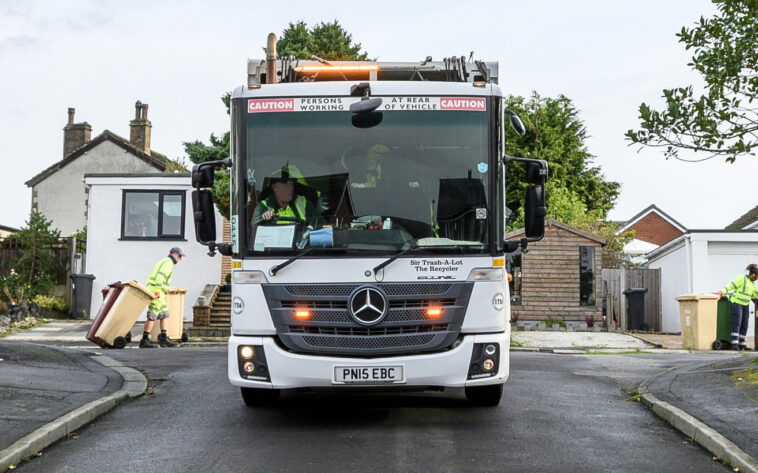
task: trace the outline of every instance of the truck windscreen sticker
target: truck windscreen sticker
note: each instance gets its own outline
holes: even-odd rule
[[[335,111],[340,112],[348,111],[351,104],[360,101],[360,97],[304,97],[300,98],[262,99],[248,99],[248,113],[283,112]],[[481,97],[380,97],[384,100],[378,110],[388,111],[487,111],[486,99]]]

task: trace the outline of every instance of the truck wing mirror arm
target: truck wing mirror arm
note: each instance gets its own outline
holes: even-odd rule
[[[207,189],[214,185],[214,170],[217,165],[228,167],[232,166],[232,158],[227,159],[201,163],[193,167],[192,174],[192,184],[195,189],[192,193],[192,201],[196,240],[201,244],[209,248],[208,256],[214,256],[217,250],[223,255],[232,255],[232,243],[216,243],[216,231],[214,205],[211,191]]]

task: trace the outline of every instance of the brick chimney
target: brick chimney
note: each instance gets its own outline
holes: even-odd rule
[[[87,122],[78,123],[74,123],[75,109],[70,107],[68,110],[68,122],[64,129],[64,143],[63,156],[64,158],[73,152],[77,150],[86,144],[91,140],[91,134],[92,128]]]
[[[130,143],[139,150],[150,156],[151,123],[148,119],[148,104],[143,104],[138,100],[135,105],[135,116],[134,120],[130,121]]]

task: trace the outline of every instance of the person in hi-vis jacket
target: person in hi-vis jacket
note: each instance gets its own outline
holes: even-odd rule
[[[167,321],[169,314],[166,297],[172,277],[174,265],[178,263],[185,255],[180,248],[174,247],[169,250],[169,255],[161,259],[157,262],[147,280],[147,289],[157,297],[150,302],[147,314],[147,320],[144,326],[143,337],[139,344],[140,348],[156,348],[155,344],[151,342],[149,337],[155,320],[159,320],[161,332],[158,338],[158,344],[162,347],[177,347],[178,343],[174,342],[168,337],[166,329]]]
[[[749,322],[749,305],[753,298],[758,298],[758,289],[754,283],[758,277],[758,265],[754,264],[749,264],[744,273],[737,276],[720,291],[716,293],[720,296],[727,296],[731,304],[731,350],[744,350],[747,348],[745,339]]]

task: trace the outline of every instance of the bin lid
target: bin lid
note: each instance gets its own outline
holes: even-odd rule
[[[695,294],[684,294],[676,297],[675,299],[678,301],[686,301],[707,300],[709,299],[716,300],[720,298],[717,294],[705,293],[697,293]]]
[[[169,287],[168,289],[168,293],[171,294],[184,294],[188,291],[187,290],[186,288],[174,287]]]
[[[129,286],[144,293],[145,294],[151,299],[155,299],[156,298],[153,292],[149,291],[147,288],[137,281],[136,280],[132,280],[127,282],[123,283],[122,282],[123,286]]]
[[[631,288],[626,290],[622,293],[627,294],[634,294],[645,293],[649,290],[646,288]]]
[[[71,274],[70,276],[72,279],[77,278],[91,279],[93,280],[97,278],[94,275],[90,274]]]

